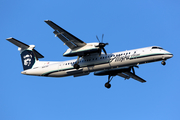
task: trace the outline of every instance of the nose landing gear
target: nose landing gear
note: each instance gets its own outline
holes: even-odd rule
[[[166,63],[164,59],[161,63],[162,65],[166,65]]]

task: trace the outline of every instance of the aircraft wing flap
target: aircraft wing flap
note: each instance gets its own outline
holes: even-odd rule
[[[59,38],[71,49],[78,47],[82,47],[83,46],[87,44],[85,43],[81,40],[65,30],[57,25],[53,22],[49,20],[45,20],[46,23],[55,30],[54,33]]]
[[[132,78],[138,81],[144,83],[142,82],[147,82],[145,80],[134,74],[130,72],[123,72],[128,75]]]
[[[56,31],[52,32],[57,36],[58,36],[58,38],[62,40],[65,44],[66,45],[71,49],[75,48],[76,46],[69,41],[64,37],[63,37],[61,33],[59,33]]]

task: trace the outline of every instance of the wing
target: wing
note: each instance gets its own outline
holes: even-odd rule
[[[81,40],[65,30],[57,25],[53,22],[49,20],[45,20],[46,23],[56,31],[52,32],[57,36],[58,36],[58,38],[62,40],[70,49],[73,49],[77,47],[81,47],[86,45],[86,43]]]
[[[142,82],[147,82],[145,80],[136,75],[131,72],[121,72],[123,73],[118,73],[117,75],[126,79],[132,78],[138,81],[144,83]]]

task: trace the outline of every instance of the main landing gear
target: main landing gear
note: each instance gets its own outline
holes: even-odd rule
[[[81,58],[78,56],[77,61],[74,65],[73,67],[76,69],[79,69],[80,68],[79,64],[78,64],[83,57],[83,55]],[[79,57],[80,59],[79,61]]]
[[[109,75],[108,77],[108,81],[109,82],[105,83],[105,87],[109,89],[110,87],[111,89],[111,84],[110,83],[114,76]]]
[[[79,69],[81,67],[77,64],[79,63],[75,63],[73,67],[76,69]]]
[[[164,59],[161,63],[162,65],[166,65],[166,63]]]

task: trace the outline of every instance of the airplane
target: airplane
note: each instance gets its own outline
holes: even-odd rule
[[[165,50],[161,47],[157,46],[153,46],[142,48],[112,53],[107,53],[104,47],[109,43],[103,43],[103,34],[102,37],[102,41],[100,42],[99,38],[96,36],[99,42],[91,43],[86,43],[81,40],[59,26],[53,22],[49,20],[44,20],[48,25],[54,29],[54,33],[62,42],[70,48],[62,55],[66,57],[70,57],[77,56],[77,59],[72,60],[55,62],[56,61],[42,61],[38,60],[45,57],[34,49],[36,45],[28,45],[12,37],[5,39],[17,46],[19,51],[20,51],[23,68],[25,70],[20,73],[27,75],[41,76],[50,77],[61,77],[72,76],[77,77],[87,75],[94,71],[94,75],[100,76],[104,75],[108,75],[108,80],[105,84],[105,87],[109,89],[112,85],[110,83],[114,76],[119,76],[125,79],[129,79],[131,78],[138,81],[142,83],[146,82],[145,80],[135,74],[134,67],[140,68],[138,65],[152,62],[162,61],[161,64],[164,65],[166,64],[166,60],[173,57],[173,54]]]

